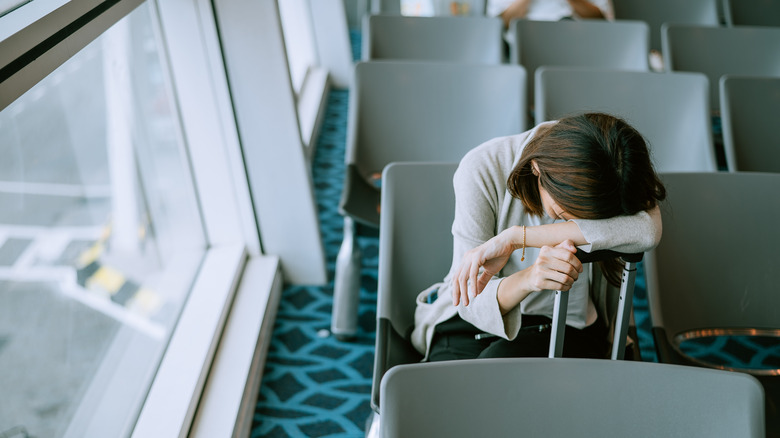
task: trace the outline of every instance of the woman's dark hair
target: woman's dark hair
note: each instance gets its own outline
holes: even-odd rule
[[[507,181],[508,189],[513,196],[520,199],[529,213],[541,216],[544,212],[539,191],[539,185],[545,189],[556,203],[567,213],[575,217],[585,219],[603,219],[623,215],[631,215],[655,207],[667,194],[655,171],[646,142],[642,135],[622,119],[611,115],[599,113],[587,113],[564,118],[549,126],[541,127],[534,137],[526,146]],[[619,284],[618,265],[613,263],[603,269],[610,282]],[[539,173],[538,178],[533,172],[532,162],[536,163]]]

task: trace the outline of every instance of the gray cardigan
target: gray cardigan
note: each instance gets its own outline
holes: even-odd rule
[[[427,357],[435,326],[459,313],[462,318],[483,331],[510,340],[515,338],[521,326],[523,314],[552,316],[553,294],[549,291],[533,292],[521,304],[504,315],[500,313],[496,294],[499,282],[505,277],[534,264],[539,249],[526,247],[526,259],[522,263],[518,252],[514,253],[498,276],[493,277],[482,292],[468,305],[453,306],[451,301],[452,277],[464,253],[488,240],[507,228],[516,225],[534,226],[554,222],[549,216],[540,217],[528,214],[519,199],[513,198],[507,189],[506,182],[523,149],[539,127],[556,122],[547,122],[521,134],[493,139],[482,144],[467,153],[461,161],[453,179],[456,200],[455,217],[452,225],[453,243],[453,258],[450,273],[442,280],[418,294],[412,342],[416,349]],[[588,252],[603,249],[634,253],[650,250],[659,242],[662,230],[660,211],[657,207],[647,212],[601,220],[573,220],[578,226],[589,244],[579,247]],[[590,293],[593,266],[589,265],[570,290],[567,324],[580,329],[597,320],[598,312]],[[425,300],[433,290],[438,290],[438,298],[431,304]]]

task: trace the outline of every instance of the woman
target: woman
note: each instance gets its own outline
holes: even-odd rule
[[[640,134],[623,120],[606,114],[583,114],[541,124],[523,134],[493,139],[470,151],[461,161],[453,179],[456,199],[455,216],[453,224],[453,263],[447,278],[419,294],[411,342],[430,361],[482,357],[545,356],[548,350],[554,290],[570,291],[564,356],[603,357],[608,347],[607,334],[609,323],[599,313],[590,293],[593,266],[584,267],[574,255],[578,247],[585,251],[604,249],[633,253],[646,251],[656,246],[661,236],[661,218],[657,203],[665,197],[665,190],[654,171],[646,143]],[[601,269],[612,282],[617,281],[617,263],[606,263]]]

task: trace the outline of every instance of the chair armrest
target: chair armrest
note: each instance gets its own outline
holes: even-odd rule
[[[367,182],[354,164],[348,164],[345,170],[345,176],[341,199],[339,205],[339,211],[342,215],[351,217],[359,223],[373,227],[378,227],[380,218],[379,208],[381,197],[381,191]]]
[[[416,351],[409,341],[395,331],[389,319],[383,318],[377,318],[377,325],[375,355],[370,404],[374,412],[379,412],[380,391],[381,381],[385,373],[391,368],[396,365],[420,362],[423,357],[418,351]]]

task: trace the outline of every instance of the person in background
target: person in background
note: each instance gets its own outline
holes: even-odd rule
[[[533,20],[555,21],[570,18],[605,19],[612,19],[613,15],[610,0],[487,0],[487,16],[498,16],[502,18],[506,29],[512,20],[521,18]]]

